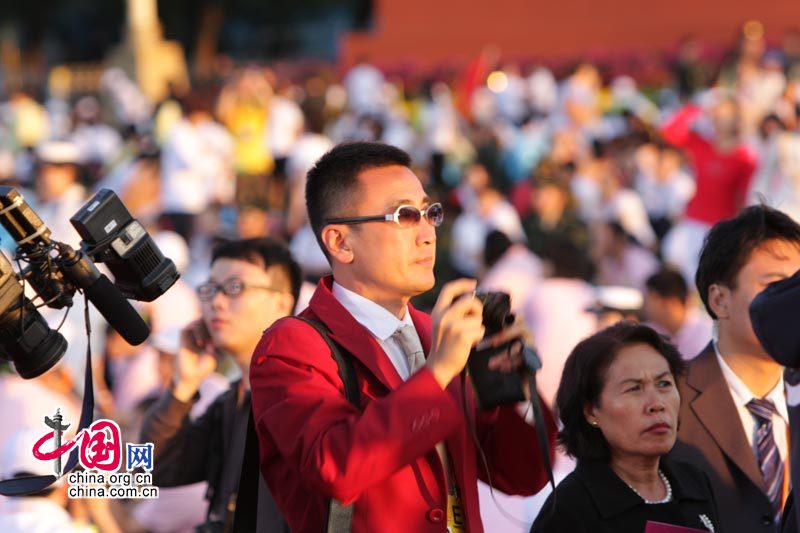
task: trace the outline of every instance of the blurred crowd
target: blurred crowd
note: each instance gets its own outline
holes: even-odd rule
[[[16,91],[0,104],[0,184],[17,187],[53,232],[52,237],[75,246],[81,241],[68,220],[100,187],[114,190],[176,264],[183,277],[162,298],[140,307],[153,332],[143,347],[130,347],[94,313],[92,334],[98,415],[119,421],[126,441],[137,442],[142,413],[171,381],[181,328],[201,314],[194,288],[208,279],[210,251],[219,240],[270,235],[285,238],[307,281],[297,306],[301,310],[328,265],[308,224],[304,196],[305,175],[319,157],[337,143],[370,139],[398,146],[410,154],[430,196],[445,204],[446,218],[437,235],[437,285],[460,276],[478,278],[481,289],[509,291],[515,313],[522,315],[534,334],[543,365],[538,382],[546,402],[552,405],[565,358],[579,340],[622,317],[640,320],[671,336],[688,360],[711,340],[712,326],[692,288],[698,253],[708,228],[753,203],[769,203],[800,221],[800,47],[795,37],[769,47],[761,28],[748,26],[736,48],[717,63],[706,60],[701,43],[687,39],[672,62],[663,65],[670,75],[656,84],[640,85],[636,72],[609,74],[603,66],[583,61],[567,72],[503,61],[490,51],[474,61],[465,72],[432,77],[391,75],[364,61],[340,76],[329,70],[289,76],[261,66],[246,66],[194,85],[192,91],[151,103],[122,70],[107,70],[96,94],[70,94],[54,74],[42,96]],[[86,337],[80,299],[61,329],[70,346],[57,370],[29,383],[9,372],[0,375],[0,402],[8,415],[0,429],[0,450],[20,427],[44,428],[40,416],[60,405],[66,420],[77,422]],[[204,520],[204,485],[200,485],[163,490],[160,499],[142,502],[70,500],[71,520],[109,531],[186,531]],[[224,363],[202,389],[199,412],[236,377],[237,366]],[[507,512],[530,525],[542,499],[500,502]],[[521,527],[498,512],[487,490],[482,500],[484,519],[508,530]],[[13,449],[1,456],[3,478],[14,475]],[[0,247],[11,257],[16,243],[1,230]],[[561,477],[572,468],[566,456],[557,458],[556,471]],[[41,309],[54,328],[65,312]],[[423,310],[435,301],[436,289],[414,303]]]

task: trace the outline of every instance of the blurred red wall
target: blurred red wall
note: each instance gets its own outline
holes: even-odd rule
[[[405,64],[424,68],[446,64],[463,64],[489,44],[497,44],[506,58],[536,58],[569,59],[584,56],[600,56],[611,53],[672,51],[683,36],[693,34],[709,45],[720,46],[732,44],[744,22],[755,18],[764,24],[768,38],[779,38],[785,29],[800,28],[800,2],[796,0],[677,0],[660,1],[638,0],[446,0],[375,0],[375,22],[371,31],[347,34],[341,44],[342,65],[351,65],[355,59],[365,55],[377,65]]]

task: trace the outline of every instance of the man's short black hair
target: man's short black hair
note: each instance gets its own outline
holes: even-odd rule
[[[657,294],[662,298],[676,298],[684,303],[688,299],[688,286],[682,274],[674,269],[668,267],[664,267],[647,279],[646,284],[647,289]]]
[[[369,169],[397,165],[407,167],[411,166],[410,156],[401,149],[386,144],[371,142],[354,142],[337,145],[319,159],[307,175],[306,192],[306,205],[310,223],[315,236],[326,257],[330,258],[322,240],[321,232],[325,225],[325,221],[343,214],[343,210],[357,192],[357,178],[360,173]]]
[[[598,406],[608,370],[621,349],[632,344],[648,344],[666,359],[673,378],[678,378],[684,371],[686,365],[676,347],[650,327],[629,321],[621,321],[596,333],[577,344],[566,360],[556,398],[556,402],[563,427],[558,436],[558,441],[567,453],[579,460],[606,461],[610,459],[609,445],[599,428],[591,426],[585,417],[584,410],[585,405]]]
[[[272,267],[278,267],[282,269],[288,280],[290,285],[289,289],[296,303],[298,299],[302,280],[301,268],[293,258],[286,244],[280,240],[268,237],[258,238],[222,241],[213,248],[211,260],[212,264],[217,260],[223,258],[241,260],[258,266],[266,270]]]
[[[708,301],[708,290],[711,285],[720,284],[735,290],[737,276],[749,259],[753,251],[767,241],[776,240],[788,241],[800,247],[800,226],[790,217],[784,213],[765,205],[755,205],[743,209],[736,217],[722,221],[713,226],[705,238],[701,252],[695,280],[698,291],[707,311],[712,318],[717,318]]]

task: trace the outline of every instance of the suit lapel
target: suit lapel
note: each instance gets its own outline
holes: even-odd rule
[[[764,481],[753,452],[749,444],[741,424],[739,415],[732,398],[725,379],[719,366],[713,346],[709,345],[690,365],[686,383],[698,394],[693,398],[688,400],[692,411],[720,448],[728,457],[756,486],[765,491]]]
[[[391,390],[400,385],[402,380],[385,352],[369,331],[361,324],[336,300],[331,290],[333,280],[330,275],[321,280],[308,306],[316,317],[327,325],[330,330],[330,337],[362,363],[381,383]]]

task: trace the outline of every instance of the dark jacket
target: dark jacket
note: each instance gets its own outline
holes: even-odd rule
[[[800,533],[800,522],[798,518],[800,514],[799,504],[794,491],[800,484],[800,448],[794,446],[791,450],[790,478],[791,486],[795,488],[789,495],[785,503],[781,520],[782,532],[787,533]],[[789,418],[790,442],[795,443],[800,442],[800,404],[787,403]],[[784,376],[787,389],[796,389],[800,382],[800,368],[786,368]]]
[[[575,470],[564,479],[546,501],[531,529],[532,533],[643,533],[647,520],[707,530],[701,515],[711,522],[717,532],[724,531],[719,527],[715,505],[709,481],[703,473],[689,465],[672,462],[662,458],[660,466],[672,486],[673,501],[663,504],[648,504],[620,479],[605,462],[579,462]]]
[[[722,528],[727,533],[773,533],[775,529],[772,506],[766,494],[763,478],[756,459],[741,424],[739,415],[716,357],[713,345],[709,344],[696,358],[690,361],[686,375],[677,381],[682,400],[678,441],[669,455],[672,459],[688,463],[705,472],[710,479],[719,508],[722,512],[720,516]]]
[[[142,441],[153,443],[153,483],[161,487],[175,487],[203,481],[209,482],[206,497],[209,502],[208,520],[231,524],[235,501],[242,464],[250,403],[250,394],[246,393],[241,405],[237,406],[237,392],[240,382],[234,382],[229,390],[219,395],[203,414],[192,422],[188,415],[198,396],[189,402],[182,402],[174,397],[171,390],[165,392],[147,412],[142,423]],[[289,531],[265,484],[260,482],[258,509],[258,531],[271,532]]]

